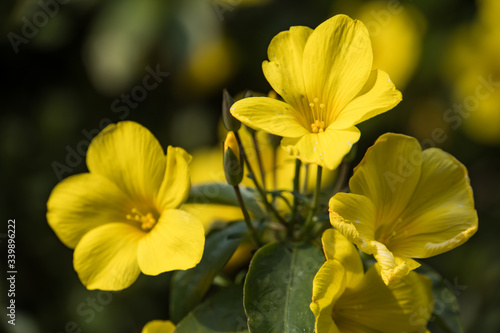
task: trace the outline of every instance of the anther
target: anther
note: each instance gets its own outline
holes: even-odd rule
[[[141,225],[141,229],[145,230],[149,230],[153,228],[157,221],[156,220],[152,213],[143,214],[135,208],[134,208],[130,211],[134,214],[128,214],[126,215],[126,219],[132,221],[137,222]]]

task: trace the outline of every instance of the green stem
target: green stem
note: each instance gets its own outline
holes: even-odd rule
[[[305,164],[305,170],[304,175],[305,173],[304,181],[302,189],[302,193],[305,194],[308,192],[308,188],[309,172],[310,164]]]
[[[313,200],[311,208],[308,215],[304,226],[302,235],[307,235],[313,227],[314,226],[313,219],[318,207],[320,190],[321,189],[322,167],[318,165],[317,172],[316,184],[315,189],[313,196]]]
[[[298,159],[296,159],[295,170],[295,175],[293,181],[293,185],[294,197],[292,209],[292,218],[291,216],[290,224],[287,229],[289,238],[293,238],[294,226],[296,221],[296,217],[299,203],[299,199],[297,195],[299,190],[300,178],[301,161]]]
[[[349,168],[349,163],[343,162],[340,167],[339,173],[336,181],[335,186],[333,190],[333,195],[334,195],[341,190],[346,179]]]
[[[254,240],[257,246],[259,247],[262,245],[260,241],[260,239],[256,230],[253,226],[251,222],[250,216],[247,210],[245,205],[238,185],[235,185],[234,188],[237,199],[243,213],[245,222],[247,226],[247,227],[251,233]]]
[[[277,188],[277,148],[274,148],[273,150],[272,159],[272,163],[273,181],[273,190],[276,190]]]
[[[279,222],[284,225],[288,225],[287,221],[280,215],[273,205],[268,202],[267,197],[265,193],[262,188],[256,180],[255,178],[255,174],[251,165],[247,157],[239,135],[236,131],[235,136],[239,145],[244,160],[247,167],[252,180],[257,190],[262,198],[267,210],[271,212],[275,215]]]

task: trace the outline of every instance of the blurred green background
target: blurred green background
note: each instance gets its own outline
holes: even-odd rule
[[[372,35],[375,55],[374,66],[386,70],[403,94],[403,100],[396,108],[361,125],[362,136],[358,146],[357,163],[379,135],[391,131],[415,136],[426,147],[437,146],[451,153],[468,167],[479,217],[479,232],[464,245],[452,251],[425,261],[434,267],[454,286],[467,332],[500,332],[500,263],[499,259],[500,206],[500,2],[495,0],[472,1],[460,0],[313,1],[289,0],[119,0],[22,0],[0,2],[3,39],[0,44],[0,77],[3,82],[0,92],[0,174],[2,225],[0,232],[2,267],[0,285],[0,304],[6,304],[5,264],[7,219],[16,219],[16,261],[18,273],[16,283],[16,326],[10,326],[3,311],[0,331],[30,333],[49,332],[139,332],[147,320],[167,318],[169,273],[155,278],[143,276],[129,289],[116,293],[85,290],[72,267],[72,252],[59,241],[46,222],[46,202],[51,190],[61,178],[86,171],[84,156],[90,138],[108,123],[127,119],[136,121],[151,129],[165,148],[168,144],[181,146],[193,154],[200,147],[220,145],[218,130],[222,88],[234,94],[248,88],[265,94],[270,88],[261,71],[261,62],[267,58],[267,47],[273,36],[293,25],[316,26],[334,14],[345,13],[364,22]]]

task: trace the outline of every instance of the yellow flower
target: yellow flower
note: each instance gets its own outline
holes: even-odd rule
[[[452,36],[450,45],[444,48],[449,51],[444,54],[442,67],[447,80],[451,86],[456,103],[444,113],[442,117],[454,129],[462,128],[467,136],[475,142],[486,145],[500,145],[500,96],[499,81],[500,66],[498,60],[500,56],[500,23],[497,18],[497,14],[500,7],[500,2],[492,0],[478,1],[478,13],[475,19],[469,24],[459,27]]]
[[[386,286],[381,277],[381,269],[379,264],[375,264],[364,274],[362,263],[358,253],[353,245],[337,231],[331,229],[324,232],[322,239],[324,251],[327,259],[314,278],[312,302],[310,307],[316,318],[315,333],[363,332],[384,332],[389,333],[412,332],[416,333],[424,331],[433,309],[433,300],[430,280],[425,276],[412,272],[396,283]]]
[[[414,7],[402,2],[398,3],[397,7],[389,9],[386,1],[368,1],[356,7],[356,17],[366,24],[369,31],[374,52],[373,64],[375,68],[383,68],[390,76],[393,82],[397,85],[399,89],[404,89],[411,78],[418,64],[421,51],[422,39],[426,24],[424,16]]]
[[[154,320],[149,322],[144,326],[144,327],[141,333],[173,333],[175,330],[175,325],[171,322],[167,320],[167,321],[158,320]]]
[[[397,91],[386,73],[380,70],[372,70],[372,50],[369,36],[366,27],[359,21],[353,20],[344,15],[337,15],[318,26],[314,31],[307,27],[297,26],[280,33],[271,41],[268,51],[269,60],[263,63],[264,74],[275,91],[282,96],[285,102],[266,97],[257,97],[242,99],[232,106],[231,113],[238,119],[247,125],[283,137],[281,144],[284,149],[304,162],[317,164],[330,169],[336,168],[354,143],[358,141],[360,133],[355,125],[392,108],[401,101],[401,93]]]
[[[330,218],[332,225],[367,254],[373,254],[382,267],[382,276],[386,284],[396,281],[420,265],[413,258],[427,258],[450,250],[464,243],[477,231],[478,225],[477,214],[474,208],[473,196],[466,168],[452,156],[435,147],[422,151],[418,141],[414,138],[398,134],[389,133],[381,136],[367,152],[363,159],[355,169],[349,184],[352,193],[337,193],[330,201]]]
[[[53,189],[47,204],[47,218],[49,224],[63,243],[74,250],[74,266],[82,283],[89,289],[118,290],[128,287],[136,280],[141,271],[148,275],[156,275],[167,271],[192,268],[200,261],[204,246],[204,230],[200,222],[192,215],[177,208],[186,200],[190,189],[189,171],[188,164],[191,157],[182,149],[169,146],[166,156],[157,139],[144,127],[136,123],[127,121],[109,125],[90,144],[87,155],[87,165],[90,172],[72,176],[64,180]]]

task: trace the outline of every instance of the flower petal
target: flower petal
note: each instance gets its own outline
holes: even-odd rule
[[[162,320],[154,320],[149,322],[144,326],[144,327],[141,333],[173,333],[176,329],[175,325],[171,322],[167,320],[166,321]]]
[[[414,269],[420,266],[420,264],[411,258],[401,257],[397,256],[386,247],[386,245],[377,241],[370,241],[364,249],[361,249],[369,254],[373,254],[374,257],[381,266],[381,275],[384,283],[388,285],[399,280],[408,274]]]
[[[201,259],[204,247],[204,229],[202,224],[192,215],[184,211],[175,209],[170,209],[163,211],[157,223],[146,236],[140,240],[138,251],[138,260],[140,269],[144,274],[151,275],[157,275],[167,271],[188,269],[194,267]]]
[[[412,272],[404,278],[388,286],[384,284],[381,278],[379,265],[375,264],[368,270],[360,284],[354,289],[346,291],[337,302],[334,309],[334,319],[341,331],[352,332],[385,332],[389,333],[412,332],[422,332],[431,316],[433,308],[433,299],[430,280],[425,276]]]
[[[262,66],[264,74],[266,78],[276,92],[282,96],[284,100],[292,106],[296,110],[309,110],[308,103],[305,90],[302,68],[302,58],[305,44],[307,40],[312,32],[311,28],[300,26],[291,27],[289,31],[284,31],[275,36],[270,43],[268,50],[268,55],[269,61],[264,61]]]
[[[474,208],[474,201],[469,179],[466,168],[452,156],[435,147],[423,151],[422,162],[422,170],[419,183],[416,188],[407,208],[401,218],[404,224],[401,228],[400,235],[396,234],[391,241],[391,249],[401,255],[417,258],[424,258],[436,255],[450,250],[464,243],[477,231],[478,225],[477,213]]]
[[[372,70],[366,83],[357,97],[345,106],[333,123],[332,126],[337,129],[349,128],[350,127],[391,109],[395,106],[402,100],[402,93],[396,89],[388,74],[380,70]]]
[[[361,194],[370,198],[377,210],[376,229],[393,226],[410,200],[420,178],[422,149],[416,139],[405,135],[390,133],[386,133],[378,138],[374,145],[368,149],[363,159],[355,169],[349,183],[350,188],[353,193]]]
[[[109,125],[91,141],[87,155],[87,165],[90,172],[102,175],[106,177],[117,185],[132,198],[147,202],[151,202],[160,187],[165,171],[165,156],[162,148],[157,140],[148,129],[134,122],[127,121]]]
[[[298,111],[288,104],[272,98],[264,97],[252,97],[239,100],[230,109],[233,116],[245,124],[255,129],[259,129],[278,136],[296,138],[302,136],[310,132],[305,128],[310,128],[310,123],[307,122],[305,115]]]
[[[191,157],[184,149],[176,147],[169,146],[167,150],[165,175],[157,196],[158,208],[159,211],[169,208],[178,208],[181,204],[185,202],[189,194],[190,188],[190,179],[189,162],[191,161]]]
[[[330,220],[332,225],[348,239],[359,247],[366,246],[366,241],[373,240],[375,236],[376,211],[375,207],[370,199],[362,195],[351,193],[344,193],[340,192],[331,197],[329,204]]]
[[[343,158],[350,150],[353,144],[359,140],[360,132],[356,127],[352,127],[341,131],[328,128],[325,132],[319,133],[309,133],[299,138],[283,138],[281,144],[282,148],[289,152],[293,156],[301,160],[306,163],[316,164],[331,170],[335,169],[341,162]]]
[[[137,250],[140,238],[144,236],[144,232],[133,226],[125,223],[109,223],[94,229],[85,234],[76,247],[74,253],[74,267],[82,283],[90,290],[96,289],[107,290],[121,290],[127,288],[136,280],[140,273],[137,261]]]
[[[397,280],[406,275],[412,270],[420,265],[410,258],[403,258],[395,257],[393,253],[388,249],[386,245],[375,240],[375,235],[376,209],[371,200],[364,196],[351,193],[337,193],[330,201],[329,205],[330,209],[330,220],[333,226],[348,239],[352,242],[362,251],[368,254],[373,254],[375,258],[381,265],[383,269],[382,274],[385,283],[390,283]]]
[[[341,263],[336,260],[328,260],[321,267],[314,278],[313,283],[313,289],[312,302],[310,305],[310,309],[314,314],[316,319],[315,324],[315,332],[328,333],[340,333],[338,328],[332,317],[332,310],[336,302],[344,292],[346,283],[345,270]]]
[[[360,91],[367,80],[372,69],[372,60],[373,56],[369,34],[364,24],[345,15],[336,15],[318,26],[310,36],[304,48],[303,63],[304,80],[307,91],[307,96],[312,99],[317,98],[327,107],[330,113],[327,123],[331,123],[336,118],[336,114],[342,110]]]
[[[71,248],[75,247],[82,237],[88,231],[106,223],[122,221],[126,220],[127,208],[131,201],[129,197],[119,188],[115,184],[105,177],[95,174],[86,173],[68,177],[58,184],[53,189],[47,203],[47,219],[49,224],[61,241],[67,246]]]
[[[351,288],[357,285],[364,275],[363,265],[357,250],[352,243],[337,230],[329,229],[322,234],[322,242],[325,255],[328,260],[338,260],[344,267],[346,275],[346,288]]]

